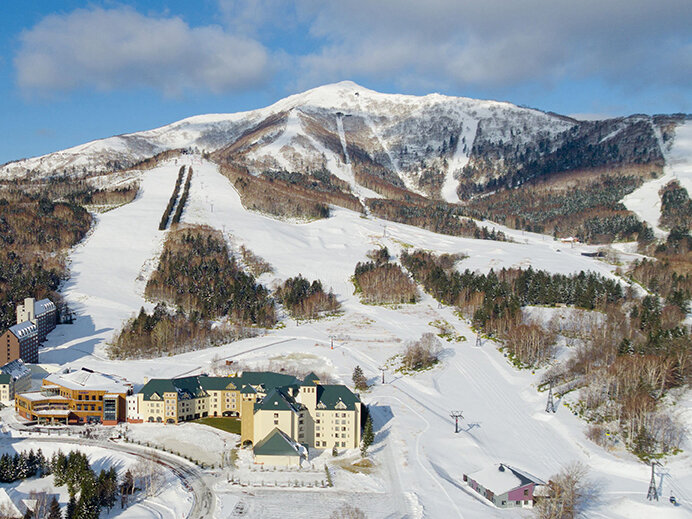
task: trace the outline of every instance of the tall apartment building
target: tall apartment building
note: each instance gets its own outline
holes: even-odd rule
[[[24,362],[29,363],[38,363],[38,329],[36,325],[30,321],[26,321],[19,324],[13,325],[0,336],[0,365],[6,364],[15,360],[20,359]]]
[[[47,298],[37,301],[33,298],[25,298],[24,304],[17,305],[16,311],[17,317],[17,324],[29,321],[36,324],[38,333],[38,341],[43,342],[49,332],[53,330],[57,323],[57,309],[54,303]]]

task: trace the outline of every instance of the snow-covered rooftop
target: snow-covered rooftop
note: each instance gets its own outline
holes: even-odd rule
[[[21,397],[27,400],[32,401],[38,401],[48,399],[55,401],[63,401],[67,402],[69,400],[63,396],[57,395],[47,395],[39,391],[33,391],[31,392],[21,393]]]
[[[1,367],[0,368],[1,372],[9,375],[16,380],[31,373],[30,370],[24,363],[20,358],[10,362]]]
[[[80,370],[71,371],[60,373],[55,373],[48,376],[45,381],[73,390],[100,390],[109,393],[126,393],[132,389],[132,384],[125,379],[115,375],[111,375],[93,371],[88,369],[83,368]]]
[[[490,490],[497,495],[502,494],[532,482],[538,484],[545,484],[541,480],[523,471],[508,466],[504,464],[492,465],[481,470],[470,474],[468,476],[486,489]]]
[[[34,307],[34,315],[38,316],[55,309],[55,304],[50,300],[46,298],[35,302]]]
[[[8,329],[18,338],[24,337],[37,332],[37,326],[30,321],[26,321],[12,326]]]

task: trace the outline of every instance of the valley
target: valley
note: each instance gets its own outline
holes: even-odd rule
[[[75,318],[72,324],[59,324],[48,336],[33,375],[35,387],[46,373],[87,369],[127,378],[138,392],[148,381],[239,370],[323,374],[335,384],[351,385],[355,366],[362,368],[369,387],[359,394],[372,419],[374,436],[365,467],[356,465],[358,450],[315,449],[298,484],[287,470],[266,469],[252,461],[251,449],[240,449],[239,435],[226,433],[195,446],[195,424],[118,424],[118,435],[130,430],[140,442],[152,438],[158,447],[184,448],[207,466],[190,468],[199,488],[186,488],[191,477],[174,477],[188,462],[178,461],[158,496],[150,496],[118,517],[234,516],[303,518],[355,503],[368,518],[533,517],[530,509],[500,510],[468,485],[465,476],[503,462],[547,482],[570,463],[582,463],[598,496],[587,503],[587,517],[676,519],[688,516],[692,501],[692,396],[689,390],[689,315],[682,310],[690,294],[681,292],[673,304],[657,295],[657,282],[635,282],[628,270],[635,260],[668,253],[675,268],[688,262],[689,229],[662,229],[659,190],[673,180],[692,190],[692,124],[682,116],[635,116],[590,123],[503,103],[432,95],[421,97],[380,94],[347,81],[288,97],[267,108],[244,113],[197,116],[159,129],[97,141],[42,157],[13,162],[0,167],[5,189],[78,184],[106,190],[137,185],[96,213],[87,236],[67,251],[66,276],[58,290]],[[602,379],[588,379],[592,372],[611,376],[610,367],[589,359],[579,376],[558,380],[565,367],[596,355],[599,323],[614,324],[614,311],[592,294],[588,312],[560,304],[518,307],[514,316],[483,320],[474,315],[484,297],[493,297],[498,314],[510,296],[493,286],[446,304],[418,283],[416,303],[375,305],[362,302],[352,279],[357,264],[386,249],[393,264],[415,251],[430,252],[434,261],[449,262],[437,279],[455,279],[451,272],[511,276],[525,269],[575,277],[581,272],[592,272],[622,288],[623,320],[635,323],[626,340],[614,347],[618,361],[665,360],[670,373],[651,391],[652,409],[661,409],[683,428],[676,452],[658,453],[654,444],[635,455],[632,436],[624,437],[617,420],[609,419],[608,441],[592,442],[597,410],[585,413],[583,401]],[[251,261],[263,263],[253,279],[269,291],[276,316],[258,326],[235,315],[202,315],[192,303],[162,305],[173,315],[194,322],[208,318],[210,327],[237,326],[252,332],[233,342],[191,344],[188,352],[144,358],[111,357],[111,345],[129,320],[163,307],[146,286],[158,268],[166,239],[177,235],[176,248],[194,240],[184,230],[195,228],[210,250],[226,252],[214,239],[222,240],[242,272],[252,271]],[[296,276],[319,282],[339,303],[316,319],[296,319],[277,298],[278,287]],[[547,361],[525,366],[508,348],[502,327],[514,323],[558,330]],[[431,332],[439,343],[438,362],[422,370],[402,370],[401,357],[407,345]],[[641,459],[654,452],[661,501],[645,500],[652,467]],[[220,444],[240,457],[235,469],[215,466]],[[29,434],[6,409],[9,442]],[[665,307],[646,322],[638,305],[644,297]],[[554,414],[546,412],[546,381],[557,380]],[[676,368],[661,346],[681,343]],[[325,466],[334,485],[312,485]],[[228,267],[210,257],[199,270]],[[154,293],[175,293],[169,271],[167,285]],[[605,216],[621,231],[593,222]],[[590,337],[579,326],[591,322]],[[458,433],[452,415],[461,413]],[[413,269],[402,272],[418,281]],[[667,502],[675,494],[679,507]]]

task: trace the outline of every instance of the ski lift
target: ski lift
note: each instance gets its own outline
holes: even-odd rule
[[[671,504],[677,506],[677,501],[674,495],[673,496],[671,492],[671,494],[669,500]]]

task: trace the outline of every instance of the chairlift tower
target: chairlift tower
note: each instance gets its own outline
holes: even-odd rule
[[[452,417],[455,421],[455,433],[459,433],[459,419],[464,417],[462,411],[451,411],[450,413],[450,417]]]
[[[481,347],[482,345],[481,340],[481,336],[480,331],[478,331],[476,337],[476,341],[475,346],[477,347]]]
[[[378,368],[381,372],[382,376],[382,384],[385,384],[385,375],[386,367],[382,366]]]
[[[656,486],[655,475],[655,466],[656,462],[651,462],[651,478],[649,487],[647,495],[647,499],[650,501],[656,500],[657,501],[659,500],[658,491]]]
[[[553,387],[553,382],[552,377],[549,381],[549,391],[546,406],[546,413],[556,413],[555,404],[554,406]]]

